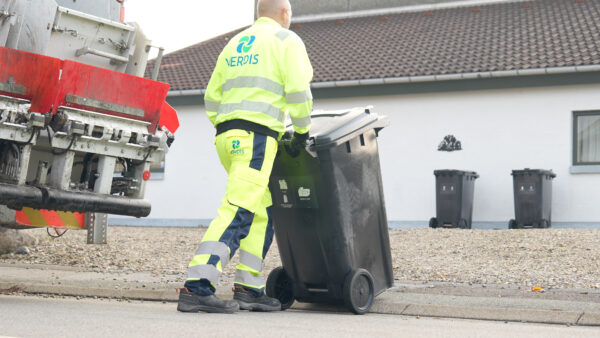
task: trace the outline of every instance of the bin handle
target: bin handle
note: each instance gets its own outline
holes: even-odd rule
[[[306,151],[311,157],[316,158],[318,157],[317,153],[314,149],[315,144],[315,140],[314,137],[310,137],[307,143],[306,150]]]

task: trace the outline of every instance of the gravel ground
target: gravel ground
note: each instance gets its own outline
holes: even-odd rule
[[[600,229],[485,230],[425,229],[409,229],[405,230],[390,230],[394,276],[398,281],[431,281],[522,286],[542,285],[546,288],[600,288]],[[0,264],[21,263],[62,265],[78,267],[84,270],[136,272],[149,272],[159,275],[167,275],[184,280],[186,268],[204,232],[204,228],[149,228],[109,227],[109,245],[86,245],[86,231],[69,231],[62,237],[55,239],[48,237],[45,229],[25,230],[41,239],[28,255],[7,254],[0,256]],[[277,246],[275,241],[265,261],[265,274],[280,264]],[[234,269],[237,259],[237,254],[223,274],[221,285],[230,285],[233,279]]]

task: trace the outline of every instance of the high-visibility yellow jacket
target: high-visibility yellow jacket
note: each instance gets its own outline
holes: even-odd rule
[[[261,17],[250,27],[233,37],[219,56],[215,69],[208,84],[205,95],[205,104],[208,117],[215,126],[229,120],[240,119],[263,125],[282,135],[285,130],[285,120],[289,112],[295,131],[299,133],[308,133],[311,124],[310,114],[312,110],[312,96],[309,85],[313,75],[313,70],[302,41],[295,33],[283,28],[271,18]]]

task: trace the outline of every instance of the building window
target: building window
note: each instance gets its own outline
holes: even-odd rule
[[[600,165],[600,111],[587,111],[583,112],[574,112],[573,117],[573,165]]]

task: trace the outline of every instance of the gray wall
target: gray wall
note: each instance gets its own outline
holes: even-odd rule
[[[454,2],[458,0],[329,0],[325,1],[321,0],[290,0],[293,10],[294,16],[298,16],[312,14],[334,13],[371,9],[376,9],[405,6],[431,4],[436,3]]]

